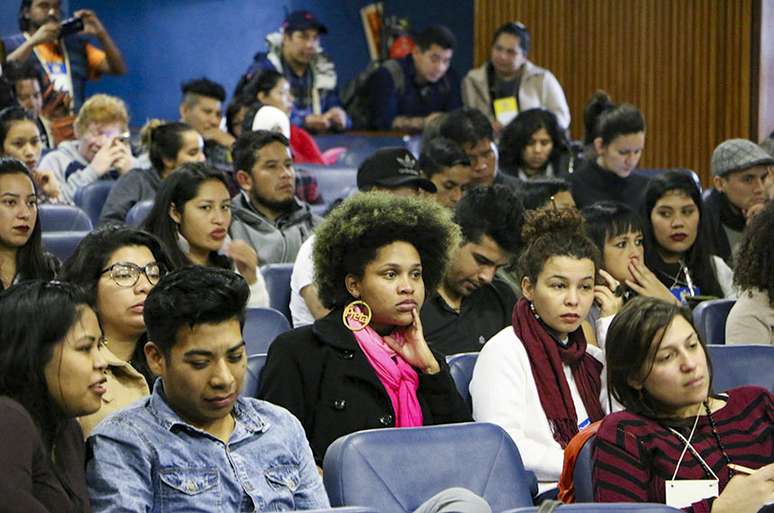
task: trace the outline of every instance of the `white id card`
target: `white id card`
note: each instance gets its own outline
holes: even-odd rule
[[[684,508],[703,499],[715,497],[719,495],[719,488],[717,480],[709,479],[704,480],[665,480],[666,504],[675,508]]]

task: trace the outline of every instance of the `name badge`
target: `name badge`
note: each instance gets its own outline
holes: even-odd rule
[[[665,480],[666,504],[675,508],[684,508],[704,499],[715,497],[719,496],[718,487],[718,481],[710,479],[708,480]]]
[[[684,304],[688,304],[687,298],[688,296],[699,295],[702,293],[698,287],[694,287],[692,292],[688,287],[679,287],[675,286],[670,289],[670,292],[680,301]]]
[[[507,125],[510,121],[516,117],[519,112],[518,102],[516,98],[512,96],[510,97],[502,98],[494,100],[493,104],[496,120],[503,125]]]
[[[579,431],[585,428],[590,425],[590,418],[586,418],[586,419],[579,423],[578,425],[578,429]]]

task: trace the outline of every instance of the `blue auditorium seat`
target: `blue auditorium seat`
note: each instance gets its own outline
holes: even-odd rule
[[[109,193],[116,181],[114,180],[97,180],[97,181],[76,190],[74,196],[74,203],[86,212],[95,227],[98,223],[99,219],[103,207]]]
[[[694,324],[700,337],[704,340],[706,344],[725,344],[725,332],[726,320],[729,313],[735,302],[735,299],[718,299],[701,302],[694,309],[692,314]]]
[[[382,513],[410,513],[432,496],[451,487],[463,487],[484,498],[495,512],[532,504],[532,492],[535,485],[534,476],[525,470],[517,448],[508,434],[500,427],[490,423],[464,423],[413,428],[391,428],[356,432],[337,439],[325,453],[323,478],[332,506],[363,506],[373,508]]]
[[[272,341],[279,335],[290,330],[290,324],[286,317],[280,312],[271,308],[248,308],[246,311],[245,324],[243,330],[243,336],[248,354],[262,354],[268,352],[268,348]]]
[[[284,315],[289,322],[293,322],[289,306],[290,302],[291,290],[290,281],[293,267],[293,263],[283,263],[281,264],[269,264],[261,266],[260,270],[265,281],[267,290],[269,295],[270,306]]]
[[[305,174],[315,178],[318,188],[318,193],[320,194],[325,205],[329,205],[335,200],[344,196],[346,192],[356,186],[357,169],[353,167],[336,166],[302,165],[297,167],[299,174]]]
[[[40,204],[38,211],[38,218],[41,226],[41,230],[45,232],[64,231],[92,231],[93,225],[88,215],[78,207],[69,205],[47,204]]]
[[[63,262],[69,258],[74,253],[76,248],[79,243],[90,231],[59,231],[57,232],[42,232],[42,244],[44,251],[50,252]]]
[[[713,367],[713,387],[716,392],[722,392],[729,389],[745,385],[757,385],[774,392],[774,346],[766,345],[711,345],[707,346]]]
[[[449,365],[451,376],[460,395],[465,401],[472,412],[472,399],[469,390],[469,385],[472,378],[474,368],[479,354],[473,351],[472,353],[462,353],[448,356],[447,361]]]
[[[592,455],[595,436],[591,436],[586,442],[578,454],[573,473],[573,482],[576,502],[581,503],[593,502],[594,498],[593,492],[592,471],[593,464]]]
[[[263,368],[265,366],[267,355],[265,354],[253,354],[248,356],[247,367],[244,379],[243,388],[241,394],[242,396],[256,398],[257,396],[260,385],[260,380]]]
[[[582,503],[580,504],[563,504],[556,508],[556,512],[577,513],[678,513],[683,511],[663,504],[645,503]],[[538,513],[538,506],[533,506],[508,510],[501,513]]]
[[[125,220],[126,224],[133,227],[140,228],[150,212],[153,206],[154,202],[153,200],[146,200],[134,204],[127,213]]]

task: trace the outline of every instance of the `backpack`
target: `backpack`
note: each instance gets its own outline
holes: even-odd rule
[[[405,88],[404,73],[398,60],[388,59],[379,61],[373,61],[353,79],[349,82],[342,92],[340,97],[345,110],[352,120],[352,129],[359,130],[367,130],[371,128],[371,122],[369,108],[369,98],[367,85],[370,79],[380,68],[384,67],[390,74],[398,94],[402,94]]]

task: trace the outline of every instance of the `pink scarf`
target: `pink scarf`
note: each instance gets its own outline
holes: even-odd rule
[[[414,427],[423,425],[423,417],[416,393],[419,384],[417,372],[399,355],[388,346],[374,329],[369,326],[359,331],[353,332],[355,339],[371,365],[388,394],[395,413],[396,427]],[[402,343],[403,333],[396,329],[391,336],[397,341]]]

